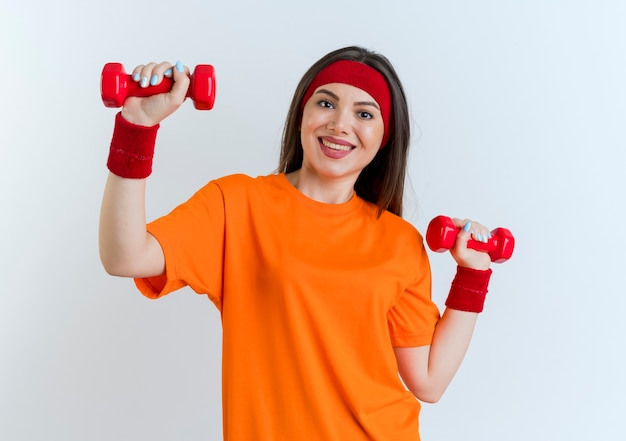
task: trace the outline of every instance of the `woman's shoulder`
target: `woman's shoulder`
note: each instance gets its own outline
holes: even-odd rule
[[[388,211],[384,211],[380,216],[378,220],[386,231],[393,233],[393,236],[399,240],[423,242],[423,237],[413,223],[402,217]]]
[[[258,176],[254,177],[243,173],[237,173],[223,176],[212,180],[205,184],[198,192],[200,194],[215,193],[219,193],[224,200],[253,200],[263,194],[272,193],[280,190],[284,185],[283,181],[279,175],[271,174]]]
[[[243,173],[234,173],[236,174],[225,175],[221,177],[213,179],[206,183],[200,190],[201,191],[213,187],[217,187],[225,191],[233,191],[257,188],[274,184],[280,181],[279,175],[268,174],[254,177]]]

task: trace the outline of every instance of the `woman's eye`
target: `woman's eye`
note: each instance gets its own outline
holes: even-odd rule
[[[326,100],[320,100],[318,103],[318,104],[320,107],[329,108],[333,108],[333,107],[332,103]]]
[[[360,111],[362,112],[358,112],[358,116],[363,119],[369,119],[373,118],[373,115],[371,113],[364,111]]]

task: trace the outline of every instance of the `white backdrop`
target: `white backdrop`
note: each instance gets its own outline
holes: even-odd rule
[[[99,74],[105,62],[120,61],[128,68],[150,60],[214,64],[217,74],[217,100],[213,112],[194,111],[191,101],[162,125],[148,195],[148,217],[163,215],[211,178],[231,173],[267,174],[276,168],[283,120],[295,85],[308,66],[328,51],[354,43],[386,54],[396,67],[406,87],[415,126],[406,217],[422,231],[437,213],[477,219],[488,225],[509,227],[518,239],[512,261],[495,266],[488,301],[467,358],[441,402],[424,406],[421,420],[423,440],[611,440],[623,437],[625,308],[624,251],[626,136],[626,3],[619,0],[435,1],[199,1],[56,1],[0,0],[0,207],[0,440],[218,440],[221,436],[219,315],[210,302],[186,289],[158,301],[143,299],[131,281],[110,277],[102,270],[97,251],[98,214],[106,172],[105,163],[116,110],[104,108],[99,97]],[[442,306],[455,265],[449,255],[431,254],[436,302]]]

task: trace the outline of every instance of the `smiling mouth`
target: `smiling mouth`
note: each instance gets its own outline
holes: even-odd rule
[[[326,147],[333,150],[338,151],[349,151],[351,150],[355,147],[350,145],[345,145],[333,143],[325,139],[321,138],[320,137],[320,142]]]

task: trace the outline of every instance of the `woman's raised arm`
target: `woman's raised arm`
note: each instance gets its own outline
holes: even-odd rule
[[[163,252],[157,240],[146,231],[145,197],[146,185],[146,178],[150,174],[157,130],[161,121],[179,108],[184,101],[189,84],[188,69],[179,62],[174,66],[167,63],[158,64],[154,63],[138,66],[133,70],[132,79],[147,88],[160,83],[164,76],[173,77],[174,82],[170,92],[147,97],[127,97],[121,111],[116,117],[116,122],[107,165],[110,171],[105,187],[100,217],[99,238],[100,257],[106,271],[113,275],[125,277],[146,277],[159,275],[164,272],[165,264]]]

